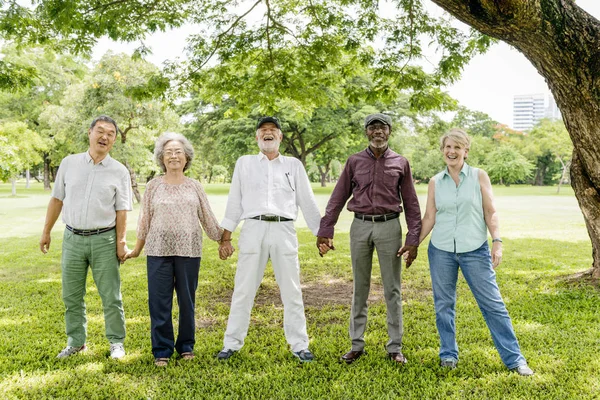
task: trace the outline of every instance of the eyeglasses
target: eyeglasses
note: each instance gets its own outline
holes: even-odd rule
[[[178,157],[185,153],[184,152],[183,150],[176,150],[174,151],[168,150],[164,152],[164,155],[167,157],[171,157],[174,155]]]
[[[372,124],[374,125],[369,125],[367,126],[367,130],[370,132],[374,132],[378,130],[387,131],[389,128],[389,126],[384,124]]]

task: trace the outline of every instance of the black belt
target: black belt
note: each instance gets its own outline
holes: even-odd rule
[[[90,230],[81,230],[70,227],[72,226],[66,225],[67,230],[68,230],[77,235],[86,236],[90,236],[108,232],[115,229],[115,226]]]
[[[249,218],[252,219],[270,222],[280,222],[293,221],[293,219],[278,216],[260,215],[258,216],[253,217]]]
[[[379,222],[383,222],[395,219],[399,217],[400,213],[394,213],[379,215],[367,215],[363,214],[355,213],[355,218],[364,221]]]

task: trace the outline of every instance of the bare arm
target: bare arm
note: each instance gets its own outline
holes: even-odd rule
[[[429,181],[428,188],[428,194],[425,215],[422,220],[418,243],[419,244],[426,238],[431,231],[435,222],[436,207],[435,206],[435,182],[433,178]],[[409,268],[416,257],[411,257],[409,250],[405,245],[398,253],[398,257],[403,255],[406,263],[406,268]]]
[[[479,176],[479,181],[481,189],[484,218],[488,229],[493,239],[500,239],[499,221],[496,209],[495,208],[491,182],[487,173],[480,169]],[[502,242],[493,242],[491,252],[493,269],[495,268],[501,263],[502,257]]]
[[[45,254],[47,253],[50,247],[51,237],[51,231],[57,220],[62,210],[63,205],[62,201],[52,196],[48,205],[45,222],[42,235],[40,241],[40,250]]]
[[[428,187],[428,191],[426,207],[425,214],[422,221],[422,225],[421,232],[419,238],[419,244],[427,237],[432,230],[435,224],[435,218],[437,210],[435,202],[435,181],[433,177],[429,182]]]
[[[116,210],[116,224],[117,246],[117,255],[120,261],[123,262],[126,260],[125,256],[127,253],[126,239],[127,217],[127,210]]]

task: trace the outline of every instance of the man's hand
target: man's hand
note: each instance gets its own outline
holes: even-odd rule
[[[335,250],[333,243],[333,239],[331,238],[322,237],[318,236],[317,238],[316,245],[319,251],[319,254],[322,258],[324,254],[325,254],[330,250]]]
[[[49,250],[51,241],[51,237],[50,233],[48,233],[44,232],[41,237],[40,242],[40,249],[45,255]]]
[[[493,242],[491,253],[493,270],[494,269],[501,263],[502,259],[502,243],[500,242]]]
[[[232,245],[231,240],[224,240],[219,243],[219,256],[221,260],[225,260],[227,259],[234,253],[235,249]]]
[[[126,257],[129,252],[129,250],[127,247],[126,243],[118,243],[117,246],[117,256],[121,264],[122,264],[126,261],[127,257]]]
[[[409,268],[413,262],[417,257],[418,251],[418,246],[412,245],[405,245],[401,248],[400,248],[397,254],[397,257],[400,257],[404,255],[404,259],[406,264],[406,268]]]

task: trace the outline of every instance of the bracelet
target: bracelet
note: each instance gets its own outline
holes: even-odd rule
[[[503,242],[502,239],[498,238],[496,238],[492,240],[492,243],[497,242],[503,243],[501,242]]]
[[[232,239],[222,239],[218,242],[221,242],[232,241]]]

